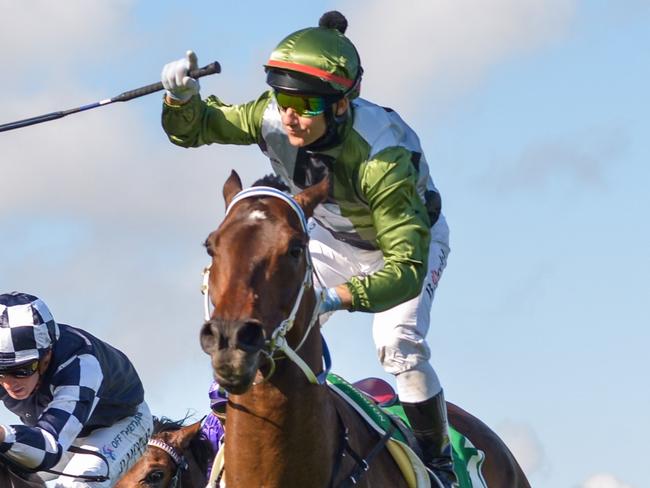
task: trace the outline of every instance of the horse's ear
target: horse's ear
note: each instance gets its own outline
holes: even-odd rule
[[[185,427],[183,427],[177,431],[173,432],[172,437],[173,442],[177,447],[181,451],[185,450],[189,445],[191,441],[199,432],[201,428],[201,421],[197,422]]]
[[[227,208],[233,197],[242,190],[242,183],[240,178],[236,171],[232,170],[230,175],[224,184],[223,189],[223,194],[225,202]]]
[[[316,206],[326,200],[329,192],[329,177],[326,177],[318,183],[307,188],[297,195],[295,197],[296,202],[297,201],[303,210],[307,218],[311,217]]]

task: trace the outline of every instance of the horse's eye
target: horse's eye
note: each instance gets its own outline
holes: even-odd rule
[[[301,257],[305,249],[305,245],[302,243],[297,243],[292,245],[291,245],[289,249],[289,254],[292,258],[296,258],[296,259]]]
[[[161,482],[164,477],[164,472],[160,470],[156,470],[149,473],[147,475],[145,479],[145,482],[149,484],[155,484]]]

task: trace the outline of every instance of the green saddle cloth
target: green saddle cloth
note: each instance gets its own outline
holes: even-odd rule
[[[455,472],[458,478],[460,488],[487,488],[487,485],[481,473],[481,468],[485,457],[483,452],[473,446],[470,440],[455,429],[453,425],[449,425],[449,431]],[[341,377],[333,373],[329,373],[327,377],[327,383],[338,393],[342,392],[350,399],[354,401],[363,411],[377,427],[385,432],[393,426],[388,414],[399,417],[406,425],[410,427],[408,420],[400,403],[386,407],[380,407],[365,394],[361,392]],[[408,445],[408,441],[399,430],[395,430],[392,437],[401,442]]]

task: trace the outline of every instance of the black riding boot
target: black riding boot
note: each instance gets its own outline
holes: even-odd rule
[[[446,405],[442,391],[433,397],[422,402],[414,403],[401,402],[412,429],[422,451],[422,459],[427,468],[431,470],[442,483],[442,488],[449,488],[458,487],[458,482],[453,467],[452,448],[449,440]]]

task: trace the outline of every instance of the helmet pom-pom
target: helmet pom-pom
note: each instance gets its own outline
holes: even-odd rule
[[[348,24],[347,19],[338,11],[330,11],[323,14],[319,20],[319,27],[323,28],[334,29],[338,30],[341,34],[345,34]]]

